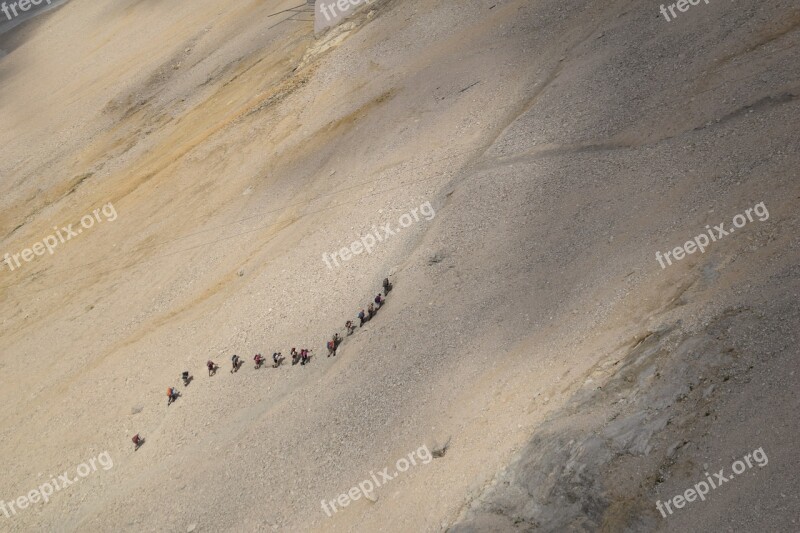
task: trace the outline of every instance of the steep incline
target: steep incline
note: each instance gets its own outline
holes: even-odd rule
[[[669,23],[650,5],[580,1],[376,2],[339,27],[315,39],[307,15],[274,14],[299,2],[190,3],[74,1],[0,37],[0,147],[0,252],[16,253],[109,202],[118,214],[13,272],[2,266],[0,451],[8,463],[0,494],[6,502],[107,449],[115,463],[1,523],[7,529],[202,531],[435,531],[724,529],[788,531],[797,512],[797,326],[798,73],[798,10],[789,1],[699,4]],[[665,520],[654,506],[760,446],[770,462]],[[762,202],[767,214],[663,270],[654,257]],[[419,463],[328,516],[322,506],[414,451],[439,449],[449,441],[445,455]],[[325,358],[324,343],[375,296],[386,274],[395,284],[384,309],[343,343],[336,358]],[[253,370],[252,354],[313,347],[311,365]],[[324,258],[375,231],[384,238],[373,249],[330,268]],[[196,378],[167,409],[164,392],[187,368]],[[227,372],[233,352],[246,360],[237,375]],[[138,431],[148,442],[134,453],[129,438]],[[223,366],[214,378],[204,372],[208,358]]]

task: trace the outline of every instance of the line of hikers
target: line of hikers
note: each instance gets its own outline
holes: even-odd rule
[[[372,319],[385,302],[385,298],[394,287],[386,277],[383,281],[384,294],[377,294],[374,299],[369,305],[366,314],[363,308],[357,316],[360,320],[360,327]],[[303,348],[298,352],[294,346],[290,352],[293,366],[299,363],[303,366],[310,362],[312,349]],[[328,357],[336,356],[336,351],[343,340],[337,331],[327,343]],[[174,387],[167,388],[168,406],[175,402],[182,394]],[[243,362],[240,357],[234,354],[231,358],[232,367],[230,373],[237,373]],[[219,368],[211,359],[206,362],[209,377],[214,376]],[[274,352],[273,357],[273,368],[278,368],[282,363],[284,358],[280,352]],[[254,356],[255,369],[260,369],[266,360],[260,353]],[[194,378],[188,371],[184,371],[181,375],[184,386],[188,386]],[[135,446],[135,451],[144,444],[144,439],[137,433],[132,439]],[[345,324],[348,337],[352,335],[356,327],[350,319]]]

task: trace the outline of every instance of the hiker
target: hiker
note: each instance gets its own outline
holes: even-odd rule
[[[368,316],[367,320],[372,320],[370,319],[374,317],[376,311],[375,310],[374,304],[370,303],[367,310],[368,314]]]
[[[338,347],[342,340],[341,335],[340,337],[338,333],[334,333],[333,339],[334,345],[334,347]]]
[[[309,355],[309,350],[307,349],[301,349],[300,355],[301,357],[302,363],[301,361],[301,366],[303,366],[308,363],[310,358]]]
[[[375,297],[374,301],[378,309],[382,306],[385,301],[385,300],[380,293]]]
[[[172,387],[169,387],[167,391],[168,395],[168,407],[172,403],[178,398],[179,394],[177,390]]]
[[[192,379],[192,377],[189,372],[190,371],[183,371],[181,375],[184,385],[184,386],[188,386]]]
[[[388,278],[383,279],[383,285],[384,293],[387,297],[390,291],[391,291],[393,287]]]
[[[274,363],[273,368],[278,368],[282,362],[283,358],[281,352],[275,352],[277,353],[273,353],[273,359]]]
[[[209,377],[213,376],[216,372],[218,368],[218,367],[213,361],[209,360],[208,362],[207,360],[207,366],[209,374]]]
[[[254,357],[255,364],[255,368],[258,369],[263,365],[264,359],[261,355],[262,354],[256,354]]]
[[[237,372],[239,367],[240,359],[238,355],[233,355],[231,359],[232,363],[232,368],[231,373]]]
[[[345,325],[347,332],[347,336],[352,335],[355,329],[355,327],[352,321],[348,320]]]
[[[134,451],[138,450],[144,443],[144,438],[143,438],[139,436],[141,435],[137,434],[133,436],[132,441],[133,442],[135,446],[135,450]]]
[[[292,356],[292,366],[296,365],[299,361],[300,355],[293,346],[289,354]]]
[[[357,317],[360,319],[360,325],[362,328],[365,322],[365,313],[363,309],[358,313]]]

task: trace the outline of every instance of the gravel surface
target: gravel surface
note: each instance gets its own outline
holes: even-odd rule
[[[10,517],[0,514],[2,531],[760,531],[797,531],[799,505],[796,475],[798,283],[798,10],[790,1],[701,3],[667,23],[654,4],[578,1],[376,2],[316,38],[308,14],[270,16],[298,2],[227,3],[199,0],[183,5],[74,1],[0,35],[0,252],[17,253],[110,201],[119,215],[11,272],[1,263],[0,452],[7,460],[0,495],[5,503],[107,451],[114,467],[98,470]],[[665,517],[655,507],[759,447],[770,461]],[[663,270],[654,258],[761,202],[770,213]],[[325,343],[376,296],[386,275],[395,285],[379,313],[326,358]],[[323,258],[374,232],[386,237],[371,250],[329,269]],[[396,473],[366,498],[338,499],[385,468]],[[388,235],[382,230],[428,202],[434,213]],[[280,351],[288,358],[280,368],[253,369],[252,356]],[[425,448],[433,459],[398,472],[398,461]],[[314,349],[311,364],[291,366],[292,347]],[[182,394],[169,408],[163,391],[172,385]],[[245,361],[238,373],[229,372],[233,353]],[[138,432],[147,441],[135,452],[130,438]],[[211,378],[204,367],[210,358],[221,367]],[[195,377],[187,387],[179,379],[185,369]],[[321,504],[340,501],[329,518]]]

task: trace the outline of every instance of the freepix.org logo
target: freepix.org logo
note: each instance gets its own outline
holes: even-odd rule
[[[385,224],[382,228],[384,234],[383,238],[377,227],[373,226],[374,235],[370,232],[363,236],[358,240],[352,242],[349,246],[331,254],[323,253],[322,259],[326,264],[329,269],[333,268],[331,261],[338,267],[339,263],[337,259],[337,253],[343,262],[347,261],[364,252],[371,254],[377,243],[382,243],[390,237],[396,235],[401,229],[409,227],[415,221],[420,221],[420,212],[427,221],[433,220],[436,214],[430,202],[431,201],[427,201],[418,207],[413,209],[408,213],[404,213],[399,219],[400,228],[392,230],[391,223]]]
[[[98,223],[104,221],[100,216],[101,211],[108,221],[114,221],[117,217],[117,213],[112,203],[109,203],[93,211],[94,218],[91,214],[84,215],[80,221],[81,228],[73,229],[74,224],[70,224],[60,229],[55,225],[56,235],[50,235],[19,253],[12,254],[6,252],[0,264],[4,263],[13,271],[21,266],[20,258],[25,262],[30,262],[37,256],[42,256],[47,252],[52,255],[59,243],[63,244],[82,233],[84,229],[89,229],[93,227],[95,223],[95,218]]]
[[[16,1],[9,2],[3,1],[0,5],[0,10],[7,18],[8,21],[20,14],[17,10],[18,9],[22,12],[26,12],[33,6],[37,6],[45,2],[49,5],[51,4],[52,0],[20,0]]]
[[[359,6],[372,4],[375,0],[316,0],[315,9],[315,33],[318,33],[328,28],[336,25],[354,13]]]
[[[20,511],[26,509],[29,505],[37,503],[41,501],[45,504],[49,502],[52,495],[94,472],[98,470],[97,463],[99,462],[103,470],[106,471],[112,468],[114,464],[109,452],[105,451],[100,454],[95,458],[90,459],[76,468],[78,477],[70,479],[69,471],[66,471],[56,479],[55,475],[51,478],[52,483],[46,482],[37,488],[32,490],[28,493],[8,502],[0,499],[0,512],[7,518],[12,518]]]

